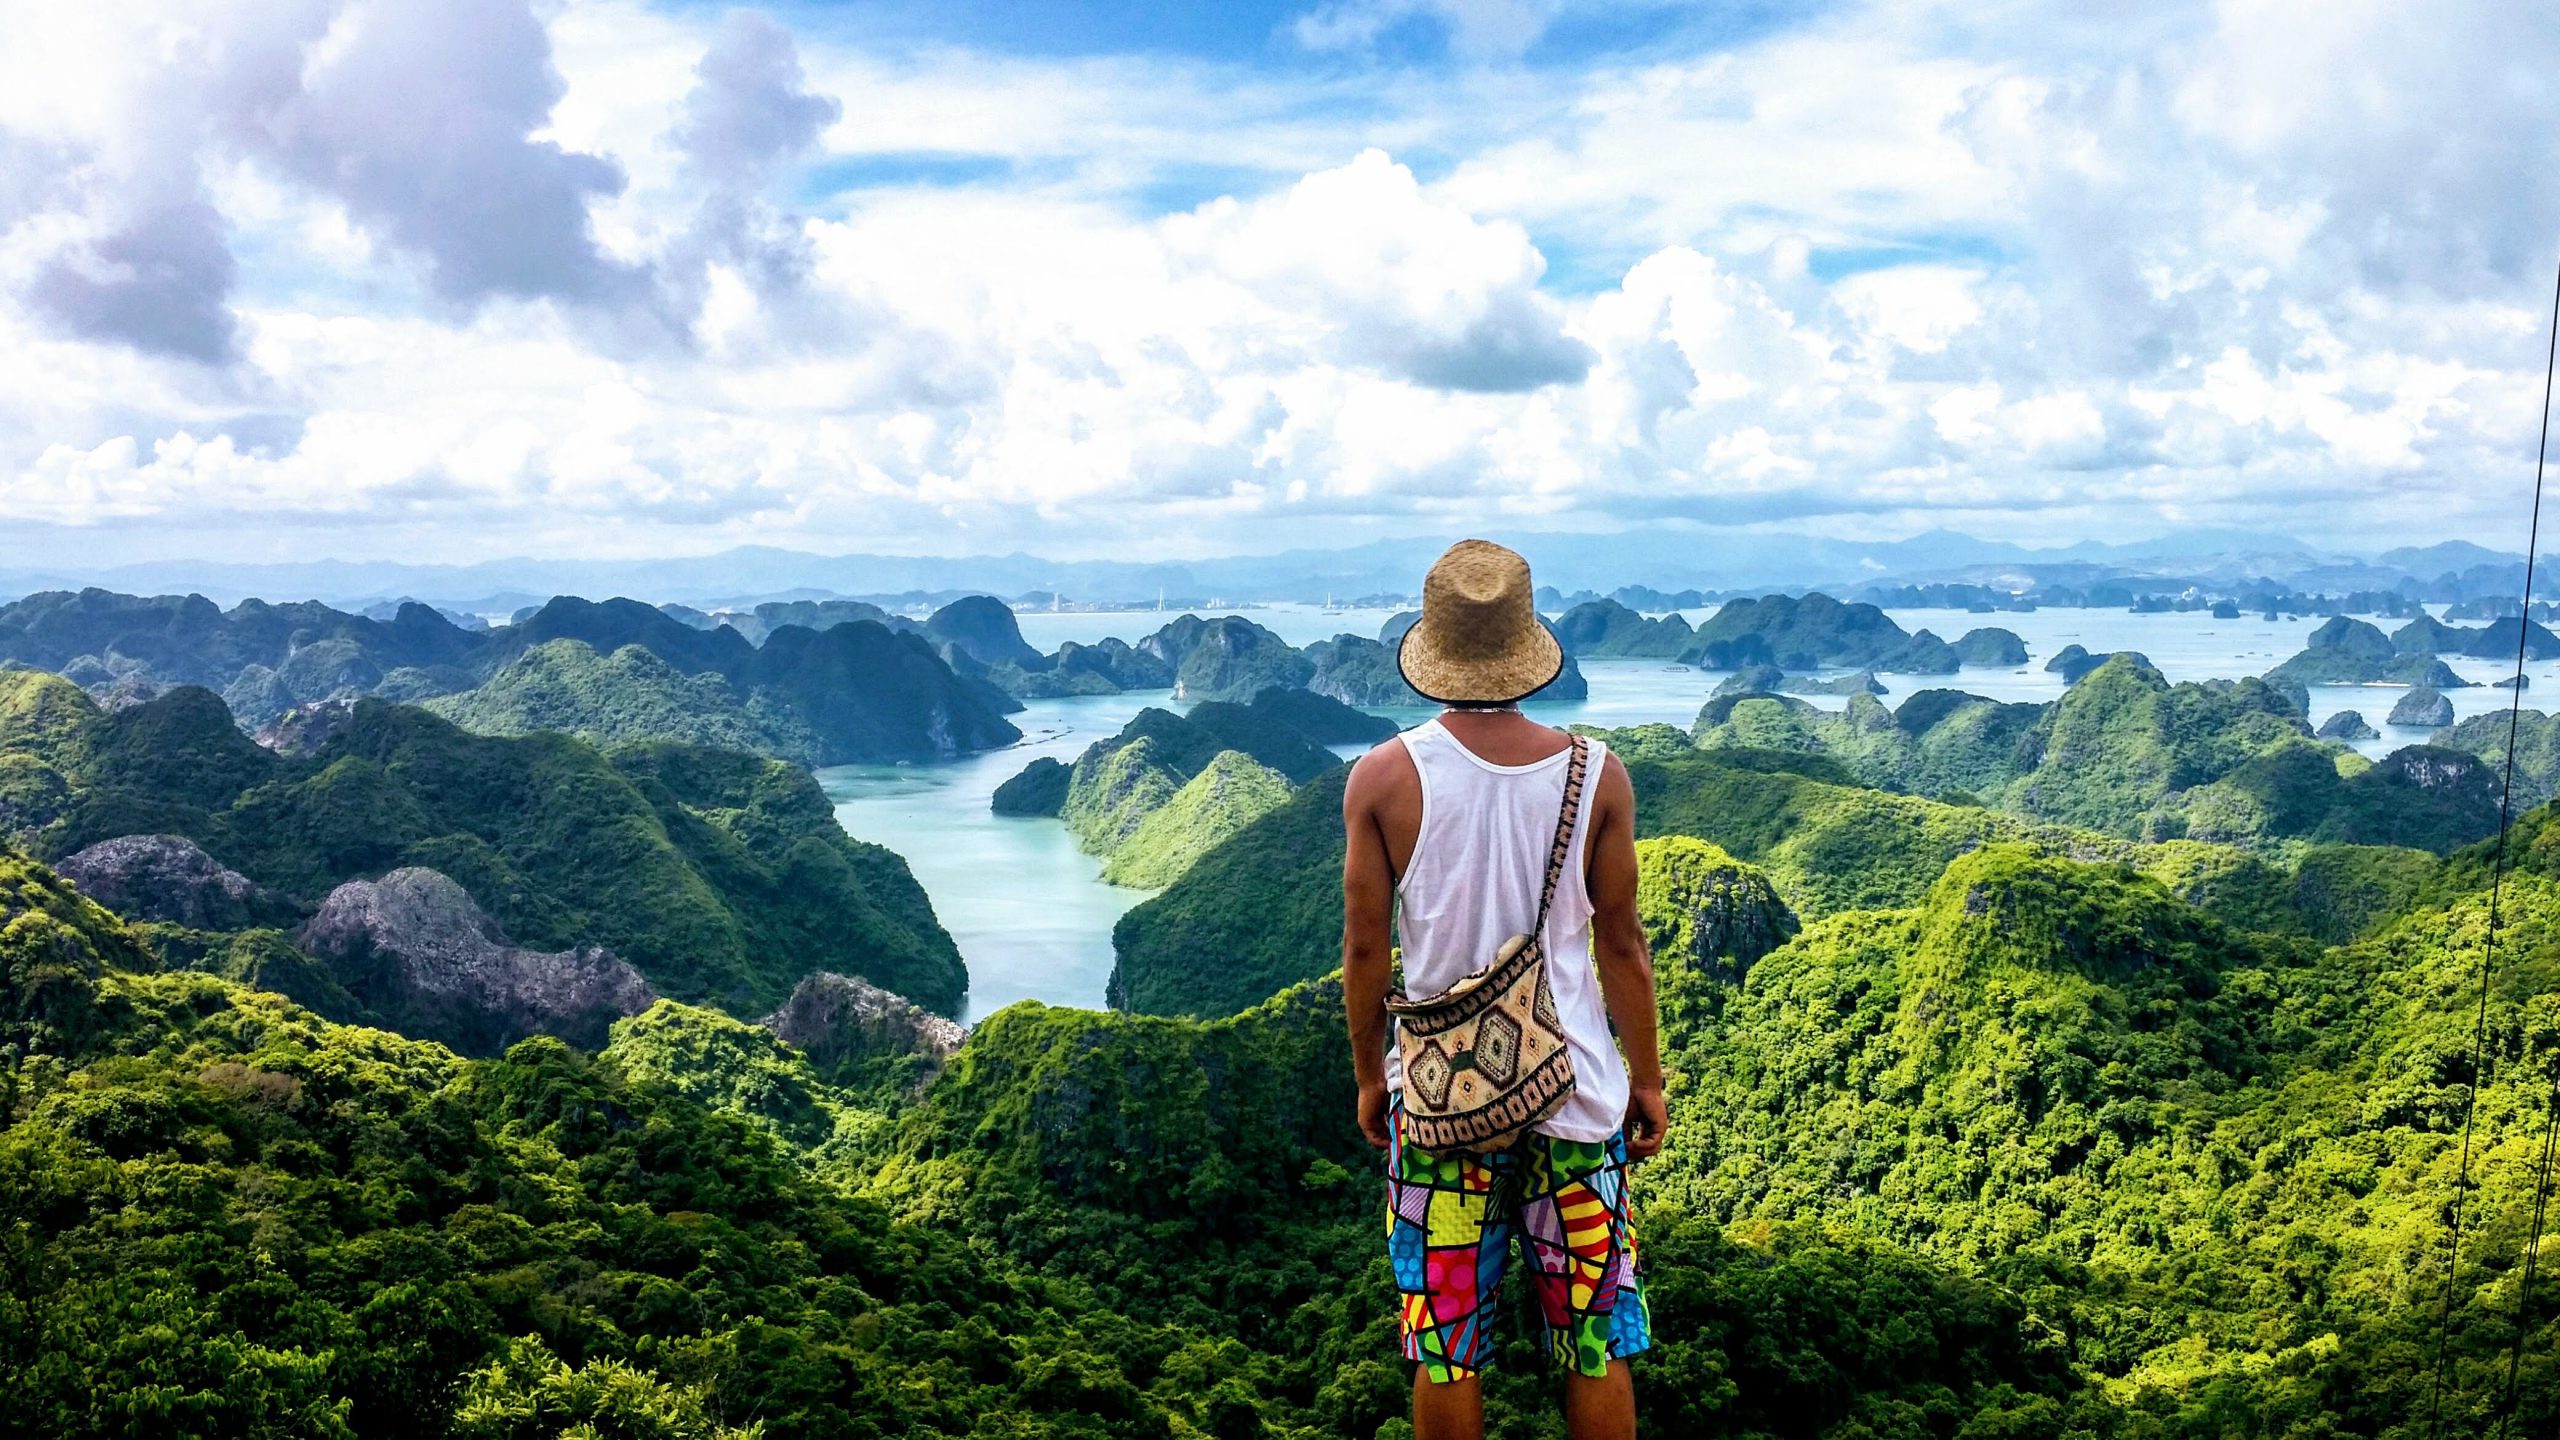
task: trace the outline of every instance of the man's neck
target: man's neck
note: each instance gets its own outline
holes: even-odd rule
[[[1502,764],[1525,763],[1543,758],[1557,749],[1556,731],[1529,718],[1516,706],[1500,709],[1448,707],[1439,718],[1448,732],[1481,757]]]

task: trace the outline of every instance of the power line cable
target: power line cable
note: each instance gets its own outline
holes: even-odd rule
[[[2499,1402],[2499,1440],[2504,1440],[2513,1417],[2522,1351],[2529,1327],[2530,1301],[2552,1186],[2555,1144],[2560,1144],[2560,1056],[2555,1056],[2552,1067],[2553,1083],[2546,1104],[2546,1122],[2537,1170],[2530,1235],[2527,1245],[2516,1310],[2515,1334],[2510,1347],[2509,1362]]]
[[[2489,915],[2481,962],[2473,1055],[2466,1103],[2460,1170],[2449,1223],[2449,1239],[2430,1407],[2431,1432],[2442,1435],[2442,1405],[2450,1357],[2449,1344],[2454,1297],[2459,1276],[2465,1203],[2470,1189],[2479,1096],[2485,1072],[2489,1009],[2509,840],[2526,655],[2533,626],[2531,611],[2555,374],[2560,374],[2560,269],[2555,270],[2550,331],[2521,608],[2517,620],[2517,639],[2497,839],[2493,852]],[[2547,1183],[2537,1178],[2536,1246]],[[2511,1360],[2508,1395],[2512,1394],[2514,1364]]]

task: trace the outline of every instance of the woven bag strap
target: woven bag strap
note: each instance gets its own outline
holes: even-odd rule
[[[1529,935],[1543,949],[1545,924],[1560,877],[1566,862],[1575,821],[1586,779],[1588,742],[1582,735],[1571,735],[1568,762],[1560,811],[1547,865],[1536,917]]]

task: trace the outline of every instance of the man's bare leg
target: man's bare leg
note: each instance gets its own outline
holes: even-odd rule
[[[1416,1365],[1413,1380],[1413,1424],[1416,1440],[1480,1440],[1483,1432],[1483,1409],[1480,1379],[1476,1377],[1432,1383],[1421,1366]]]
[[[1604,1375],[1597,1378],[1569,1372],[1566,1379],[1565,1405],[1568,1433],[1572,1440],[1632,1440],[1636,1432],[1631,1374],[1626,1360],[1612,1358]]]

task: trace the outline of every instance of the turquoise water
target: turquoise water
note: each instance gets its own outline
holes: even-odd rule
[[[1092,740],[1114,733],[1145,705],[1170,703],[1161,693],[1049,700],[1014,718],[1027,736],[1018,746],[940,764],[831,767],[816,772],[847,832],[903,854],[965,958],[972,983],[963,1017],[969,1024],[1019,999],[1099,1007],[1112,963],[1110,932],[1119,915],[1150,893],[1102,884],[1100,859],[1083,853],[1063,825],[1051,819],[995,816],[989,806],[996,787],[1043,754],[1069,762]]]
[[[1099,1007],[1113,962],[1110,929],[1146,893],[1104,885],[1100,859],[1084,854],[1057,821],[995,817],[988,808],[994,789],[1038,755],[1068,760],[1150,704],[1179,710],[1166,692],[1034,702],[1014,719],[1028,737],[1016,747],[937,764],[839,767],[817,772],[847,832],[904,854],[960,949],[972,977],[964,1019],[972,1022],[1019,999]],[[2022,614],[1981,615],[1939,610],[1892,611],[1906,630],[1929,628],[1950,641],[1977,626],[1996,625],[2019,633],[2031,655],[2024,668],[1968,669],[1955,676],[1883,676],[1889,705],[1920,689],[1954,688],[2009,701],[2050,701],[2065,688],[2043,665],[2060,648],[2076,642],[2093,651],[2140,650],[2175,681],[2260,675],[2300,649],[2319,619],[2215,621],[2203,613],[2144,615],[2118,611],[2055,609]],[[1687,727],[1723,674],[1653,661],[1583,661],[1591,695],[1584,703],[1536,707],[1548,722],[1618,726],[1659,721]],[[1139,639],[1167,621],[1172,613],[1026,613],[1019,618],[1026,640],[1046,651],[1066,640]],[[1275,605],[1241,612],[1296,645],[1347,632],[1372,636],[1392,612]],[[2311,692],[2314,723],[2341,709],[2358,708],[2384,735],[2357,748],[2375,756],[2426,739],[2431,732],[2383,725],[2398,687],[2320,687]],[[2505,709],[2507,691],[2479,687],[2448,692],[2459,717]],[[2560,661],[2530,665],[2526,705],[2560,693]],[[2480,682],[2506,673],[2499,661],[2453,660],[2455,671]],[[1431,711],[1379,711],[1409,726]],[[1847,703],[1840,697],[1808,697],[1828,709]]]

